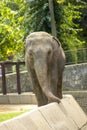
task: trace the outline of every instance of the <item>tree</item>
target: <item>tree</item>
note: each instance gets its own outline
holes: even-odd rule
[[[74,0],[28,0],[19,0],[21,1],[15,0],[2,0],[4,1],[0,1],[0,59],[7,59],[8,55],[11,54],[15,54],[20,51],[23,47],[23,44],[26,37],[26,36],[32,32],[37,31],[45,31],[51,34],[56,35],[57,32],[57,36],[62,44],[64,50],[72,50],[72,49],[76,50],[76,53],[74,54],[71,52],[70,56],[72,57],[76,57],[76,61],[77,59],[77,48],[81,48],[83,46],[87,46],[86,42],[87,42],[86,24],[86,17],[87,1],[86,4],[81,4],[87,0],[79,0],[78,2]],[[52,33],[51,32],[52,26],[51,21],[54,25]],[[52,6],[53,10],[50,10],[50,5]],[[85,9],[83,8],[84,6],[85,8]]]
[[[56,27],[55,20],[54,11],[53,0],[48,0],[49,4],[50,15],[51,19],[51,31],[53,36],[57,36]]]
[[[83,40],[84,40],[83,48],[84,47],[86,47],[87,49],[87,0],[83,0],[78,3],[81,5],[83,5],[84,8],[80,8],[79,10],[81,13],[81,18],[78,22],[78,20],[75,22],[79,23],[80,28],[82,28],[82,32],[78,34],[79,38]]]
[[[22,17],[18,17],[18,13],[19,7],[18,9],[18,4],[15,3],[10,1],[8,2],[4,1],[0,1],[0,60],[5,60],[9,58],[13,57],[14,54],[22,48],[23,44],[22,38],[24,33],[23,30],[24,29],[20,27],[20,22],[22,21]]]
[[[26,9],[24,15],[23,27],[24,25],[25,27],[25,37],[30,33],[36,31],[45,31],[49,33],[51,32],[51,28],[50,21],[51,21],[49,9],[48,0],[42,0],[44,1],[40,0],[36,0],[38,1],[32,0],[34,1],[30,1],[26,2]]]
[[[28,13],[24,15],[25,19],[24,25],[26,28],[26,35],[30,33],[31,32],[36,31],[45,31],[49,33],[51,33],[51,17],[53,17],[54,27],[56,23],[56,29],[52,29],[55,30],[57,29],[57,37],[59,38],[63,45],[64,49],[70,49],[70,46],[74,48],[79,46],[83,43],[82,42],[77,36],[78,31],[80,31],[81,30],[78,25],[79,24],[74,23],[74,19],[80,19],[80,14],[78,10],[76,8],[78,7],[74,5],[73,6],[72,2],[67,2],[63,0],[53,0],[53,2],[52,4],[52,0],[46,1],[48,0],[36,0],[38,1],[34,1],[28,2],[27,12]],[[55,18],[54,20],[54,16],[49,17],[51,13],[49,9],[49,2],[52,5],[54,5],[54,10]],[[52,9],[51,11],[53,12]],[[30,31],[29,30],[30,28]]]
[[[34,1],[28,2],[28,10],[27,15],[23,16],[25,17],[26,35],[34,31],[45,31],[54,35],[56,35],[56,32],[57,32],[57,36],[62,44],[62,45],[65,51],[66,50],[76,50],[74,54],[73,53],[72,51],[71,51],[70,58],[75,59],[77,63],[77,49],[77,48],[81,48],[83,46],[84,42],[85,41],[80,38],[79,38],[78,34],[81,33],[82,29],[81,27],[80,29],[79,23],[74,22],[77,20],[79,21],[81,18],[81,13],[79,9],[84,7],[82,5],[76,4],[74,0],[66,0],[68,1],[62,0],[36,0],[38,1]],[[53,23],[54,27],[53,32],[52,30],[52,34],[51,31],[52,27],[53,28],[51,23]],[[53,10],[49,8],[50,6],[54,7],[54,12]],[[55,16],[55,17],[53,16],[54,14]],[[27,20],[27,24],[26,22]],[[56,24],[56,28],[55,26]],[[54,30],[58,30],[56,31]],[[52,20],[54,21],[51,21]]]

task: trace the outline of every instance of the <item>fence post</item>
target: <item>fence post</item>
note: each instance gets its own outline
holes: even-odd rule
[[[6,83],[6,82],[5,69],[5,63],[3,63],[1,64],[2,72],[2,91],[5,96],[7,94]]]
[[[17,77],[17,84],[18,94],[21,94],[21,90],[20,83],[20,74],[19,65],[20,65],[17,61],[16,65],[16,69]]]

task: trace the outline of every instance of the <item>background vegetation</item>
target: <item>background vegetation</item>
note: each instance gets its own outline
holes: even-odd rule
[[[34,31],[45,31],[49,33],[51,33],[51,20],[49,8],[48,0],[19,0],[4,0],[0,1],[0,60],[5,60],[13,58],[13,55],[15,60],[23,60],[24,58],[24,52],[23,50],[24,46],[24,42],[27,35]],[[73,57],[76,61],[77,63],[78,57],[77,59],[78,55],[77,49],[80,48],[86,48],[87,46],[87,0],[53,0],[54,10],[56,27],[57,29],[57,36],[62,44],[62,48],[63,47],[65,51],[68,50],[70,50],[71,52],[69,55],[68,59],[73,59]],[[75,50],[75,52],[74,54],[71,50]],[[84,55],[86,53],[85,51]]]

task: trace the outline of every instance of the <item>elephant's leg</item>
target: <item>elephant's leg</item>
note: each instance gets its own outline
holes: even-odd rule
[[[58,97],[57,89],[58,77],[58,69],[57,71],[58,67],[57,69],[57,64],[53,63],[52,67],[49,67],[49,77],[48,75],[49,84],[51,91],[53,94],[54,95],[57,97]],[[50,66],[50,65],[49,64],[49,66]]]
[[[57,94],[60,99],[62,99],[62,75],[58,77],[57,90]]]
[[[47,104],[48,103],[48,99],[46,97],[43,93],[40,87],[36,85],[33,85],[34,91],[33,91],[35,94],[37,100],[38,106],[42,106]]]
[[[47,104],[48,103],[48,99],[47,98],[44,94],[39,86],[35,86],[40,88],[38,89],[39,90],[35,92],[36,98],[37,98],[38,106],[42,106]]]

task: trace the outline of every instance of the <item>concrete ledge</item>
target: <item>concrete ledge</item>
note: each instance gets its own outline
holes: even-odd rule
[[[63,91],[64,96],[65,94],[69,94],[72,95],[79,104],[86,114],[87,114],[87,90],[85,91]]]
[[[2,123],[0,123],[0,130],[32,130],[86,130],[87,126],[87,117],[78,104],[75,100],[71,95],[65,95],[60,104],[54,103],[49,104],[45,106],[40,107],[33,110],[15,118],[4,122]]]
[[[10,94],[12,93],[5,95],[0,94],[0,104],[37,104],[37,103],[36,99],[35,94],[34,94],[31,92],[27,93],[25,93],[19,94],[14,93]]]

